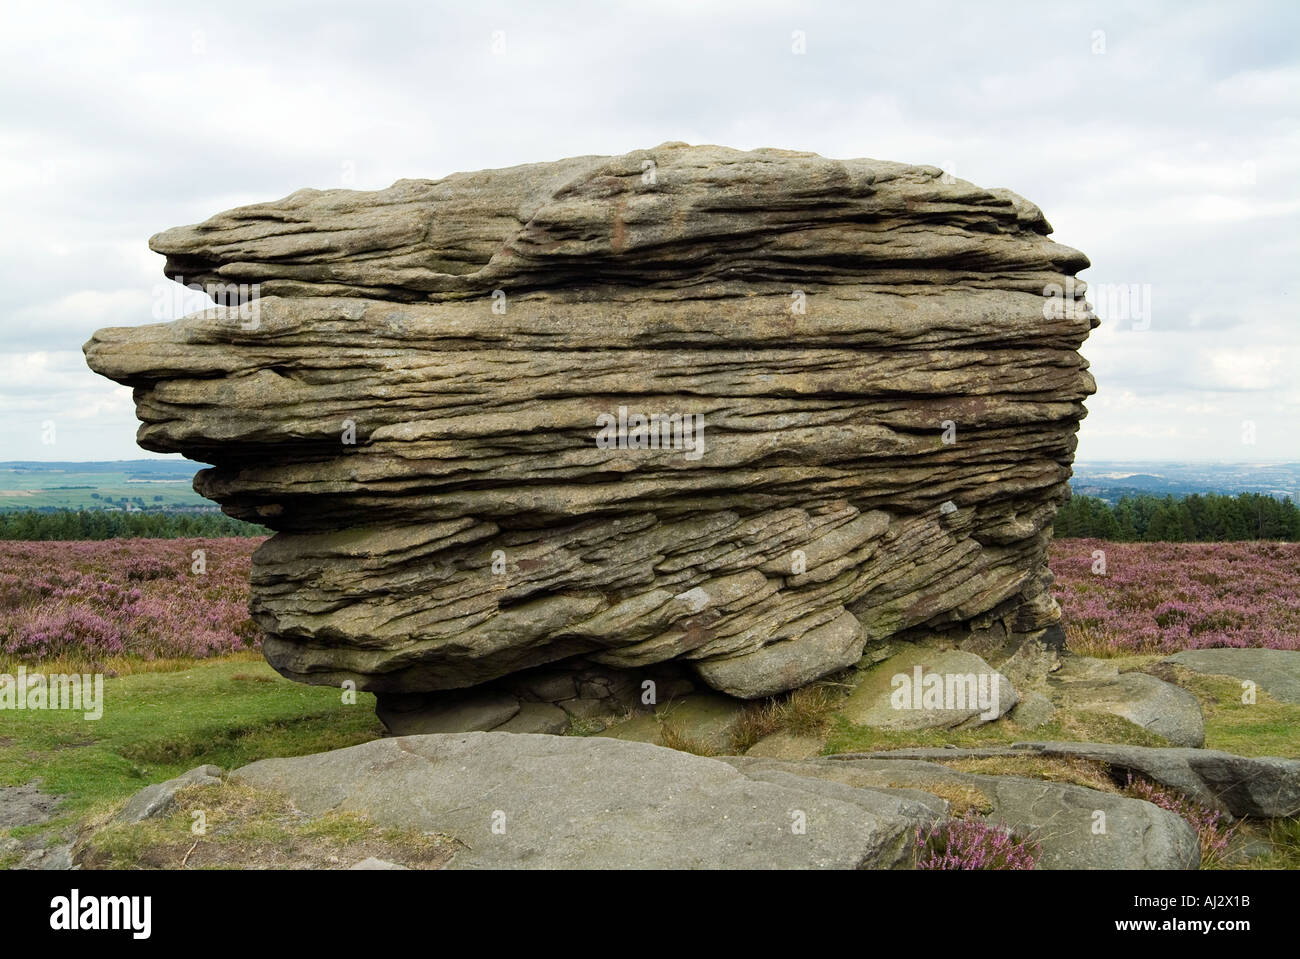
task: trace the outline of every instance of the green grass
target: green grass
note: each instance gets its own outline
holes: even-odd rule
[[[108,808],[100,811],[76,845],[75,860],[87,868],[150,869],[247,869],[251,865],[262,868],[341,868],[371,856],[417,868],[437,868],[452,856],[456,843],[451,837],[408,829],[382,828],[364,816],[350,812],[330,812],[311,818],[297,811],[283,794],[226,781],[219,785],[186,787],[178,792],[171,812],[131,825],[111,821]],[[195,811],[203,812],[204,831],[197,836],[192,829]]]
[[[1300,816],[1291,818],[1274,820],[1268,824],[1267,841],[1272,845],[1272,851],[1264,856],[1248,861],[1247,867],[1257,869],[1300,870]]]
[[[151,508],[167,508],[213,505],[192,490],[192,478],[187,476],[134,478],[130,472],[29,470],[20,471],[0,469],[0,509],[46,508],[91,509],[122,505],[125,498],[138,508],[137,497]]]
[[[180,671],[138,673],[105,679],[103,717],[89,722],[79,713],[59,711],[0,711],[0,785],[16,785],[39,779],[43,790],[64,797],[57,818],[43,828],[72,824],[94,806],[122,800],[147,784],[167,779],[196,766],[211,763],[228,770],[260,758],[299,755],[349,746],[379,737],[383,732],[374,712],[374,696],[361,692],[355,705],[344,705],[338,688],[306,686],[279,677],[267,664],[246,655],[197,662]]]
[[[1256,703],[1247,705],[1241,702],[1243,692],[1240,679],[1199,674],[1177,668],[1178,683],[1198,696],[1206,721],[1206,748],[1247,756],[1271,756],[1287,758],[1300,758],[1300,704],[1283,703],[1273,699],[1261,689],[1256,689]]]

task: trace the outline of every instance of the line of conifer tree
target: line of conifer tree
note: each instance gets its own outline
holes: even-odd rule
[[[1235,495],[1195,494],[1180,498],[1142,494],[1122,497],[1114,506],[1097,497],[1075,495],[1057,512],[1053,532],[1057,538],[1093,538],[1122,542],[1148,541],[1195,542],[1258,540],[1300,541],[1300,509],[1290,498],[1281,500],[1262,494],[1244,493]],[[122,512],[97,510],[0,511],[0,540],[100,540],[116,538],[150,538],[264,536],[270,533],[265,528],[216,513]]]
[[[1097,497],[1075,495],[1059,510],[1054,523],[1054,535],[1058,538],[1086,537],[1123,542],[1143,541],[1160,542],[1205,542],[1259,540],[1300,541],[1300,508],[1289,498],[1281,500],[1263,494],[1243,493],[1238,495],[1194,494],[1180,498],[1143,494],[1122,497],[1114,506]]]
[[[246,523],[217,512],[121,512],[98,510],[23,510],[0,512],[0,540],[48,541],[53,540],[101,540],[119,538],[243,537],[268,536],[269,531],[258,525]]]

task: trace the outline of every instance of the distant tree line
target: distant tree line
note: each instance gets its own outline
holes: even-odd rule
[[[1258,493],[1243,493],[1238,495],[1194,494],[1179,499],[1142,494],[1122,497],[1114,506],[1096,497],[1074,496],[1058,511],[1054,524],[1056,538],[1088,537],[1121,542],[1204,542],[1262,540],[1300,541],[1300,508],[1289,498],[1281,500]]]
[[[1053,525],[1056,538],[1094,538],[1112,541],[1212,542],[1217,541],[1269,540],[1300,541],[1300,509],[1289,499],[1279,500],[1263,494],[1245,493],[1233,496],[1193,494],[1180,499],[1142,494],[1122,497],[1113,507],[1101,498],[1075,495],[1058,511]],[[118,538],[255,537],[271,533],[265,528],[213,512],[111,512],[100,510],[26,510],[0,512],[0,540],[101,540]]]
[[[151,512],[112,512],[100,510],[59,510],[45,511],[24,510],[0,512],[0,540],[50,541],[55,540],[101,540],[119,538],[251,537],[270,535],[269,531],[258,525],[247,523],[216,512],[186,513]]]

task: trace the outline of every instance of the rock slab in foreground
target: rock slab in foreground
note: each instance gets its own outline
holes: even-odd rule
[[[910,864],[916,827],[934,822],[937,809],[908,798],[796,778],[776,784],[752,779],[725,763],[643,743],[609,739],[494,733],[394,737],[317,755],[258,761],[233,772],[231,778],[285,793],[303,812],[356,811],[383,825],[447,833],[464,842],[448,868],[647,868],[654,869],[833,868],[890,867]],[[806,816],[806,834],[792,830],[795,812]]]
[[[1196,833],[1180,816],[1142,800],[1124,797],[1076,785],[1012,776],[994,776],[960,772],[932,762],[857,758],[837,761],[833,758],[785,762],[743,756],[726,759],[750,776],[777,770],[799,776],[833,781],[857,788],[922,791],[944,797],[963,796],[988,820],[1006,826],[1018,835],[1031,837],[1041,845],[1040,869],[1191,869],[1199,867],[1200,849]],[[1106,833],[1096,832],[1097,812],[1105,813]]]
[[[979,628],[992,644],[1040,635],[1060,618],[1045,571],[1049,524],[1066,494],[1078,424],[1094,382],[1077,350],[1095,322],[1073,278],[1089,261],[1049,238],[1051,227],[1036,206],[1006,190],[980,188],[928,166],[671,143],[617,157],[589,157],[399,183],[377,192],[306,190],[154,236],[171,278],[215,286],[218,298],[258,298],[157,325],[99,330],[84,348],[90,368],[134,389],[142,447],[215,464],[196,478],[196,489],[228,511],[277,531],[254,555],[252,609],[269,663],[289,678],[393,694],[458,689],[577,656],[630,671],[677,659],[716,689],[748,699],[799,686],[855,662],[865,644],[910,628]],[[665,416],[669,432],[652,435],[635,417]]]
[[[1236,816],[1272,818],[1300,815],[1300,760],[1274,757],[1245,757],[1209,749],[1170,747],[1152,747],[1086,742],[1018,742],[1009,747],[900,749],[871,753],[843,753],[828,758],[835,761],[878,759],[896,761],[1029,756],[1084,759],[1105,764],[1117,770],[1132,771],[1204,804]]]

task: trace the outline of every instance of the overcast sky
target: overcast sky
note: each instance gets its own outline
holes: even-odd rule
[[[393,181],[584,154],[616,154],[675,140],[934,164],[983,187],[1009,187],[1038,204],[1056,228],[1055,239],[1089,255],[1088,282],[1137,291],[1138,320],[1111,318],[1083,347],[1100,385],[1080,434],[1079,459],[1261,460],[1300,459],[1300,339],[1296,299],[1300,244],[1300,3],[805,3],[687,0],[413,4],[228,2],[202,9],[184,4],[5,2],[0,15],[0,411],[0,460],[139,458],[130,392],[88,372],[79,347],[97,327],[152,322],[163,260],[146,248],[149,235],[245,203],[281,198],[299,187],[378,189]]]

